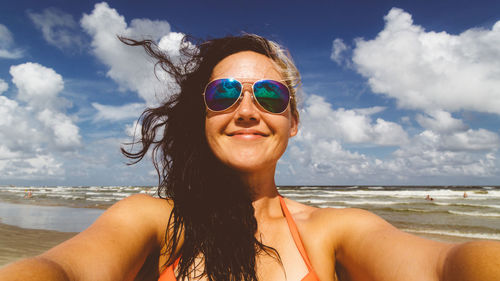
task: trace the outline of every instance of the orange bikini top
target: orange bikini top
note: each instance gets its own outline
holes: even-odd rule
[[[309,272],[300,281],[320,281],[313,269],[304,247],[299,234],[298,230],[294,221],[284,201],[283,197],[279,196],[281,208],[287,221],[289,228],[295,244],[301,255],[307,267]],[[161,274],[158,281],[177,281],[175,276],[174,269],[178,266],[179,258],[174,263],[165,269]]]

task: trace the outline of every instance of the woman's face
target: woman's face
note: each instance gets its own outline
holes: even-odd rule
[[[278,160],[284,152],[288,143],[288,139],[297,134],[297,120],[292,116],[289,106],[282,114],[272,114],[261,109],[252,98],[252,83],[262,79],[282,80],[284,79],[268,57],[251,51],[244,51],[228,56],[218,63],[213,70],[210,80],[222,78],[234,78],[243,83],[243,96],[239,104],[235,105],[229,109],[221,112],[213,112],[207,109],[205,132],[209,145],[216,156],[225,164],[241,172],[255,172],[263,170],[273,173]]]

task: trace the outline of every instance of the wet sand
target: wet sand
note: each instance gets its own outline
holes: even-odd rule
[[[40,254],[58,244],[72,237],[78,233],[74,232],[62,232],[49,230],[27,229],[0,223],[0,266],[4,265],[23,258],[32,257]]]

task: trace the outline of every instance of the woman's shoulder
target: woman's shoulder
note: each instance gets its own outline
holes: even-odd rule
[[[314,212],[310,214],[312,218],[319,220],[324,220],[322,219],[331,220],[335,220],[340,222],[347,221],[351,222],[356,221],[375,220],[377,221],[382,219],[375,214],[366,210],[361,209],[357,208],[334,208],[328,207],[326,208],[316,208]]]
[[[352,237],[352,234],[357,233],[364,233],[373,231],[394,228],[387,221],[375,214],[366,210],[355,208],[318,208],[310,215],[311,222],[319,228],[323,228],[324,230],[335,234],[339,239]]]
[[[316,207],[308,205],[289,199],[285,199],[286,203],[296,221],[297,220],[312,223],[316,223],[320,224],[324,222],[333,223],[340,223],[347,222],[351,223],[355,221],[373,221],[380,222],[382,219],[373,213],[362,209],[354,208],[346,208]]]
[[[307,250],[311,257],[320,256],[330,256],[336,252],[342,245],[349,242],[352,237],[369,230],[364,228],[371,224],[373,226],[378,223],[381,219],[373,213],[361,209],[351,208],[322,208],[310,206],[286,198],[286,203],[295,222]],[[316,266],[323,263],[316,261]]]
[[[113,207],[117,206],[124,207],[139,207],[139,206],[145,210],[166,209],[172,210],[173,205],[173,201],[168,199],[162,198],[157,198],[147,194],[135,194],[118,201]]]
[[[287,204],[296,223],[302,229],[304,233],[310,233],[316,237],[323,235],[338,242],[344,238],[348,238],[355,233],[361,233],[373,231],[379,229],[383,229],[392,228],[392,226],[380,217],[373,213],[362,209],[354,208],[322,208],[310,206],[291,200],[287,200]]]
[[[160,198],[156,198],[146,194],[136,194],[125,198],[119,201],[110,207],[105,213],[109,213],[116,214],[114,213],[126,214],[130,216],[129,218],[146,217],[168,217],[173,207],[173,203],[171,200]]]
[[[100,220],[105,220],[109,224],[127,226],[142,225],[144,230],[148,230],[154,232],[158,238],[158,241],[162,241],[174,203],[170,200],[160,198],[156,198],[146,194],[134,194],[119,201],[113,205],[101,216]]]

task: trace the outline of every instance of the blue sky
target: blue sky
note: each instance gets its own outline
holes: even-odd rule
[[[140,50],[124,46],[115,39],[115,35],[152,38],[173,56],[178,55],[179,40],[185,33],[198,38],[217,37],[244,31],[261,35],[278,42],[289,49],[302,75],[303,85],[300,101],[301,124],[299,134],[291,140],[287,151],[278,164],[276,180],[281,185],[496,185],[500,182],[500,1],[202,1],[135,1],[31,1],[19,0],[3,4],[0,12],[0,185],[154,185],[158,181],[149,160],[129,168],[119,150],[121,144],[131,140],[138,115],[147,106],[156,104],[172,86],[168,75],[159,72],[159,80],[153,77],[151,62]]]

